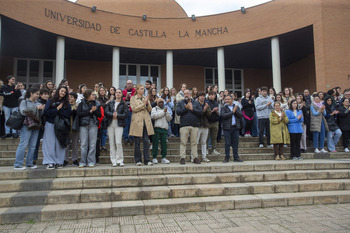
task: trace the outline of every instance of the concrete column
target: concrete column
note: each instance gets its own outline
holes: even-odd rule
[[[173,51],[167,51],[166,54],[166,86],[170,89],[174,87],[173,84]]]
[[[64,68],[65,62],[65,38],[61,36],[58,36],[57,38],[56,51],[56,86],[58,86],[61,81],[64,77],[64,72],[65,66]]]
[[[271,40],[271,44],[272,62],[272,66],[273,84],[274,89],[275,87],[276,93],[277,93],[281,91],[282,90],[281,83],[281,77],[280,58],[279,38],[274,36]]]
[[[113,47],[113,51],[112,66],[112,86],[113,86],[118,89],[119,88],[120,70],[120,51],[119,47]]]
[[[218,72],[218,91],[224,91],[225,89],[225,68],[224,53],[224,49],[223,47],[219,47],[217,50],[217,54]]]

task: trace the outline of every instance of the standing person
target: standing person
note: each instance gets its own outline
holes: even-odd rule
[[[164,101],[164,109],[165,107],[167,108],[167,112],[170,114],[171,118],[171,120],[169,122],[168,133],[168,137],[174,137],[176,136],[172,133],[171,122],[173,118],[173,114],[174,104],[173,99],[170,93],[170,91],[168,87],[165,87],[163,90],[163,91],[160,96]]]
[[[284,111],[288,110],[289,106],[288,102],[285,100],[281,94],[277,94],[275,98],[276,103],[277,101],[281,103],[279,104],[282,106],[280,106],[282,110],[282,111],[286,112]]]
[[[96,144],[96,151],[95,156],[96,160],[96,164],[99,164],[99,160],[101,149],[101,141],[103,128],[102,130],[102,124],[104,117],[104,108],[100,105],[99,108],[100,108],[101,116],[102,117],[98,117],[98,130]],[[92,97],[93,95],[93,100],[97,100],[97,97],[93,92]],[[101,103],[98,101],[97,101],[99,104]]]
[[[300,148],[302,135],[303,131],[302,124],[304,119],[303,118],[303,111],[298,109],[298,104],[297,100],[292,100],[290,104],[289,110],[286,111],[286,115],[289,120],[288,124],[287,124],[290,135],[291,152],[291,156],[292,160],[302,160],[301,156],[301,152]]]
[[[78,93],[78,97],[76,102],[77,102],[78,105],[80,103],[83,98],[84,100],[84,94],[87,89],[87,88],[86,84],[80,84],[79,86]]]
[[[71,107],[70,124],[70,137],[71,141],[70,146],[66,147],[65,157],[63,166],[67,166],[68,164],[70,148],[69,147],[71,147],[72,153],[71,152],[72,164],[74,166],[79,166],[78,157],[79,157],[78,152],[79,133],[72,130],[73,122],[74,122],[76,117],[77,107],[76,101],[78,96],[75,92],[70,92],[69,95],[69,102]]]
[[[209,146],[209,138],[211,139],[212,151],[212,155],[219,155],[220,153],[216,150],[217,148],[217,138],[219,126],[219,120],[220,114],[219,105],[217,101],[215,101],[215,94],[213,91],[209,91],[208,96],[208,103],[211,110],[211,115],[208,120],[209,124],[208,129],[208,136],[209,134],[208,143],[208,148]]]
[[[124,166],[124,160],[122,144],[123,128],[125,125],[125,120],[128,115],[129,109],[127,105],[122,98],[122,90],[118,89],[115,93],[115,99],[107,103],[105,113],[106,120],[108,129],[108,133],[110,148],[110,159],[113,167],[119,166],[122,167]]]
[[[186,83],[182,83],[180,86],[180,90],[177,94],[175,100],[176,100],[175,115],[175,120],[174,122],[176,130],[179,132],[179,137],[180,135],[180,117],[177,113],[178,104],[183,100],[185,99],[184,93],[185,89],[186,91],[187,85]]]
[[[79,117],[79,130],[81,149],[81,159],[79,164],[79,168],[82,168],[88,166],[92,168],[96,165],[96,147],[97,137],[99,122],[98,118],[102,117],[101,112],[100,103],[96,101],[93,95],[93,91],[91,89],[87,89],[84,93],[84,98],[78,106],[77,111],[77,117]]]
[[[264,131],[266,131],[267,145],[267,147],[272,147],[271,143],[270,142],[270,125],[269,118],[272,108],[273,110],[273,105],[274,101],[267,94],[268,88],[266,87],[261,87],[261,95],[256,99],[255,104],[256,111],[258,119],[259,137],[259,146],[260,148],[264,147],[263,137],[264,135]]]
[[[55,167],[59,168],[63,168],[64,159],[65,155],[65,148],[58,139],[59,135],[56,135],[55,128],[55,117],[60,115],[64,118],[69,119],[71,114],[71,107],[69,103],[68,96],[68,88],[64,86],[60,86],[57,90],[53,98],[47,101],[45,107],[45,113],[46,121],[42,147],[43,155],[43,164],[46,165],[46,169],[55,169]],[[69,132],[69,129],[66,130]]]
[[[328,152],[324,149],[324,143],[325,139],[326,131],[328,131],[328,125],[324,117],[326,114],[325,109],[325,105],[322,103],[320,98],[318,94],[314,95],[314,103],[313,101],[310,108],[311,112],[311,122],[310,129],[313,134],[313,146],[315,150],[314,152],[317,153],[324,153]],[[321,150],[317,149],[321,147]]]
[[[328,150],[331,152],[337,152],[335,148],[342,134],[342,133],[337,124],[337,122],[336,117],[339,112],[336,108],[335,102],[333,102],[333,100],[332,96],[327,96],[325,100],[325,109],[326,113],[325,118],[327,122],[329,130],[327,133],[327,142]]]
[[[198,98],[199,96],[199,93],[197,87],[193,87],[191,92],[192,98],[195,102]]]
[[[198,100],[197,100],[199,103],[203,113],[202,114],[199,122],[198,129],[197,144],[201,143],[202,161],[206,162],[210,162],[210,161],[207,157],[208,152],[207,151],[207,145],[209,121],[208,121],[212,113],[211,114],[211,109],[208,103],[205,102],[205,93],[203,92],[199,92],[198,95]]]
[[[37,140],[37,138],[39,133],[39,129],[41,123],[41,115],[43,110],[46,106],[37,102],[39,95],[39,89],[35,88],[30,88],[27,92],[25,98],[21,103],[19,109],[20,113],[26,117],[26,119],[20,131],[21,133],[20,142],[16,151],[16,159],[14,165],[14,170],[22,170],[26,169],[23,164],[25,153],[26,148],[28,147],[27,155],[26,160],[26,167],[34,169],[38,167],[33,164],[33,157]],[[39,127],[35,128],[30,128],[31,126],[30,122],[35,122]]]
[[[203,112],[203,111],[198,101],[192,101],[190,91],[187,89],[183,91],[184,99],[179,102],[177,108],[176,112],[180,117],[180,135],[181,139],[180,144],[180,164],[184,165],[185,163],[186,151],[186,147],[189,136],[190,136],[191,148],[191,154],[194,158],[193,163],[197,164],[201,163],[198,158],[197,147],[197,143],[198,129],[200,118]]]
[[[128,144],[128,143],[132,144],[134,143],[134,139],[130,134],[129,136],[130,127],[132,116],[132,111],[131,107],[129,107],[129,113],[126,119],[125,124],[123,131],[124,144]],[[130,98],[135,95],[136,90],[137,89],[133,88],[133,82],[130,80],[128,80],[126,84],[126,89],[123,90],[123,95],[124,95],[123,99],[128,106],[130,106]]]
[[[339,111],[339,126],[342,131],[342,135],[343,135],[342,139],[343,139],[344,152],[349,152],[349,148],[350,130],[350,99],[346,98],[342,101],[342,106],[340,106]]]
[[[179,137],[179,130],[178,125],[175,125],[176,109],[176,105],[177,103],[176,98],[177,92],[175,88],[171,88],[171,97],[173,102],[173,106],[174,105],[172,109],[173,115],[172,113],[171,128],[172,133],[175,137]],[[178,127],[175,127],[176,126]]]
[[[54,89],[54,83],[50,80],[49,80],[45,82],[44,87],[46,89],[50,91],[52,89]]]
[[[144,85],[145,89],[144,96],[148,96],[149,92],[149,90],[150,90],[152,85],[152,81],[150,80],[146,80],[145,83],[145,87]]]
[[[0,95],[4,97],[3,104],[3,109],[5,116],[5,122],[6,122],[13,112],[18,111],[18,107],[19,105],[18,100],[21,96],[22,95],[20,90],[18,87],[18,83],[16,86],[16,80],[14,76],[10,74],[7,78],[7,85],[3,85],[0,91]],[[5,135],[2,136],[2,138],[8,138],[12,136],[14,137],[12,138],[18,138],[18,134],[16,130],[9,128],[5,123]],[[12,129],[12,133],[11,135],[11,131]]]
[[[283,155],[283,149],[285,144],[290,144],[290,137],[287,125],[289,121],[289,120],[285,113],[281,108],[281,103],[277,101],[277,102],[274,103],[274,110],[271,112],[269,117],[270,121],[270,131],[272,136],[271,139],[271,143],[273,144],[274,150],[275,160],[285,160],[285,157]]]
[[[116,92],[116,88],[113,86],[109,88],[108,97],[109,101],[116,99],[115,98]]]
[[[159,142],[160,140],[161,146],[161,152],[162,158],[161,163],[164,164],[168,164],[171,162],[170,161],[166,159],[167,151],[167,135],[168,131],[169,123],[171,120],[171,115],[168,109],[169,108],[164,105],[164,99],[158,97],[157,102],[157,106],[156,106],[152,108],[151,117],[155,121],[154,130],[155,134],[153,136],[153,146],[152,150],[153,160],[153,164],[158,164],[157,155]]]
[[[158,98],[157,91],[156,89],[150,88],[149,92],[148,93],[148,99],[150,102],[152,108],[156,106],[157,106],[157,102],[156,102]]]
[[[307,134],[307,130],[306,121],[309,121],[309,119],[306,119],[306,117],[309,113],[308,112],[308,108],[307,108],[304,100],[304,96],[300,94],[299,96],[298,94],[296,101],[297,99],[298,109],[300,109],[302,111],[303,117],[303,122],[301,123],[303,131],[300,143],[300,147],[301,153],[305,153],[307,150],[307,144],[306,140]]]
[[[310,96],[310,91],[307,89],[305,89],[303,93],[305,103],[306,111],[307,109],[307,114],[305,115],[304,113],[304,121],[306,125],[306,132],[307,138],[311,141],[313,141],[313,135],[310,129],[311,123],[311,113],[310,108],[312,103],[311,94]]]
[[[272,87],[270,87],[269,90],[269,96],[273,99],[271,100],[275,101],[276,93],[275,89]]]
[[[43,137],[44,132],[45,118],[43,114],[42,113],[41,120],[41,126],[39,130],[39,133],[35,149],[33,159],[33,164],[36,165],[37,165],[38,154],[40,145],[40,141]],[[45,88],[41,88],[43,89],[40,89],[40,95],[38,99],[37,98],[37,102],[43,105],[45,105],[47,101],[49,98],[49,90]]]
[[[254,100],[251,96],[251,91],[250,89],[246,89],[244,95],[241,102],[242,106],[242,112],[245,122],[245,136],[251,136],[252,132],[252,126],[254,118],[255,107]]]
[[[107,92],[106,88],[102,86],[102,87],[99,88],[98,93],[98,97],[97,101],[100,102],[101,107],[105,110],[105,108],[106,104],[109,100],[107,96]],[[102,136],[100,137],[101,141],[100,145],[102,150],[107,151],[106,145],[107,135],[107,129],[104,129],[100,128],[99,130],[100,132],[98,133]]]
[[[140,84],[136,86],[136,95],[132,96],[130,102],[130,106],[133,112],[130,128],[130,135],[135,137],[134,159],[135,159],[136,166],[142,166],[142,160],[140,147],[140,143],[141,137],[143,140],[143,150],[144,164],[150,166],[154,165],[149,159],[149,136],[154,134],[154,130],[151,122],[150,113],[152,110],[151,104],[149,100],[149,96],[143,98],[144,90],[144,86]]]
[[[287,106],[289,106],[291,101],[294,100],[295,100],[295,98],[291,93],[290,88],[286,87],[285,89],[284,87],[283,93],[283,97],[282,95],[283,101],[283,102],[287,104]],[[288,107],[287,108],[288,110]]]
[[[244,162],[240,158],[238,154],[239,134],[242,125],[241,121],[243,116],[241,112],[239,107],[233,103],[234,100],[232,96],[229,95],[224,97],[225,104],[221,110],[221,116],[223,120],[223,128],[225,139],[225,159],[222,161],[225,163],[229,162],[230,158],[230,149],[232,146],[233,154],[233,162]]]

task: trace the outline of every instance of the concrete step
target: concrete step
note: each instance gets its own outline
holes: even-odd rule
[[[151,186],[124,188],[81,189],[44,191],[0,193],[0,207],[16,207],[42,205],[70,204],[117,201],[145,200],[156,199],[195,197],[220,196],[264,194],[302,192],[323,191],[350,190],[350,179],[341,179],[339,180],[312,180],[264,182],[241,183],[208,184],[186,185],[162,186],[155,187]]]
[[[0,224],[19,223],[30,221],[52,221],[56,220],[94,218],[131,215],[150,214],[160,214],[199,211],[223,210],[232,209],[263,208],[272,207],[295,206],[325,204],[350,203],[350,190],[327,191],[290,193],[243,195],[218,196],[206,197],[180,198],[174,198],[130,201],[113,201],[93,203],[89,203],[46,205],[0,208]]]
[[[100,165],[93,168],[79,168],[72,166],[63,167],[63,169],[47,170],[43,166],[39,166],[38,169],[29,169],[20,171],[14,170],[12,166],[2,167],[0,170],[0,180],[32,179],[51,178],[65,178],[76,177],[80,178],[84,177],[121,176],[153,175],[192,174],[230,173],[243,172],[257,172],[266,171],[270,172],[275,171],[292,171],[315,170],[327,170],[350,169],[350,159],[337,160],[311,159],[313,160],[291,161],[293,160],[277,161],[273,160],[259,161],[249,161],[242,163],[225,163],[219,162],[203,163],[199,165],[188,163],[181,165],[179,163],[163,164],[159,164],[152,166],[144,166],[138,167],[133,164],[126,164],[125,167],[113,167],[110,165]]]
[[[301,156],[305,159],[350,159],[350,154],[345,152],[329,153],[320,153],[316,154],[316,153],[309,152],[307,153],[302,153]],[[274,155],[272,151],[271,152],[259,153],[243,154],[239,154],[240,158],[245,161],[266,160],[274,160]],[[11,157],[4,158],[0,158],[0,166],[13,166],[15,159],[15,152],[13,152]],[[222,162],[225,156],[225,153],[220,153],[220,155],[212,155],[210,154],[206,157],[212,162]],[[101,153],[100,160],[100,164],[111,164],[110,159],[109,152]],[[180,159],[179,153],[177,154],[168,154],[167,157],[168,160],[173,163],[179,163]],[[133,152],[128,154],[124,154],[124,163],[128,163],[134,164],[134,159]],[[186,161],[190,163],[190,151],[187,152]],[[286,152],[284,155],[286,159],[290,159],[290,153]],[[42,164],[42,156],[40,153],[38,161],[38,164]],[[159,162],[162,159],[159,152],[158,158]],[[150,158],[153,158],[150,152]],[[230,154],[232,158],[232,151]],[[201,156],[198,157],[201,159]]]
[[[349,179],[350,169],[341,169],[339,170],[318,170],[272,171],[221,173],[213,173],[209,174],[203,173],[199,174],[195,174],[153,175],[113,176],[102,176],[96,174],[92,177],[74,177],[49,179],[45,178],[40,179],[12,180],[0,180],[0,193],[11,192],[34,191],[65,190],[80,189],[111,188],[133,187],[156,186],[187,185],[210,184],[233,183],[260,182],[281,181],[309,180],[332,179]],[[108,169],[105,174],[106,175],[108,174]]]

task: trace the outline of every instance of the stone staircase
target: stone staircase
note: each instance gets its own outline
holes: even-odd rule
[[[30,220],[37,221],[50,221],[57,220],[91,218],[145,214],[155,214],[213,210],[256,208],[303,205],[346,203],[350,203],[350,153],[320,154],[304,153],[303,157],[308,159],[301,161],[274,161],[271,148],[257,148],[258,143],[256,138],[242,138],[240,144],[241,157],[246,161],[242,163],[222,163],[223,156],[208,156],[214,162],[197,165],[187,162],[185,166],[178,164],[179,156],[175,154],[169,156],[171,161],[177,161],[168,165],[160,164],[150,167],[146,166],[136,167],[132,160],[132,147],[125,147],[126,166],[114,168],[110,166],[107,152],[101,158],[102,164],[94,168],[85,168],[81,169],[70,166],[57,170],[47,170],[41,166],[35,170],[14,171],[11,164],[0,168],[0,224],[25,222]],[[18,140],[7,139],[0,141],[1,156],[2,161],[12,161]],[[178,152],[178,140],[170,139],[168,145],[170,149]],[[219,150],[223,152],[223,144],[219,143]]]

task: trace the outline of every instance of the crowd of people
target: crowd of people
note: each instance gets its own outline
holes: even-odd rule
[[[82,168],[87,167],[93,168],[99,161],[101,150],[106,150],[106,139],[109,139],[109,150],[112,167],[124,167],[123,145],[134,144],[134,158],[136,166],[146,165],[151,166],[158,163],[169,164],[167,157],[167,143],[169,137],[180,137],[180,164],[186,164],[186,146],[189,139],[191,146],[191,162],[198,164],[209,161],[207,154],[220,155],[216,144],[224,137],[225,147],[224,163],[230,162],[230,148],[234,149],[232,158],[234,162],[243,162],[238,153],[239,137],[259,137],[259,147],[273,147],[275,160],[285,160],[284,149],[290,143],[292,160],[302,160],[301,153],[307,152],[307,140],[312,141],[314,153],[336,152],[336,146],[342,135],[344,151],[349,153],[350,123],[350,89],[345,89],[342,93],[340,86],[325,92],[316,92],[312,94],[306,88],[303,93],[294,94],[291,87],[284,88],[282,92],[276,93],[274,88],[261,87],[254,92],[248,88],[241,97],[229,90],[219,91],[217,85],[207,87],[205,91],[200,91],[195,87],[190,88],[183,82],[178,91],[174,88],[164,87],[158,94],[155,84],[148,80],[143,84],[135,85],[131,80],[127,81],[125,89],[107,88],[101,83],[97,83],[92,90],[84,84],[79,85],[77,92],[73,91],[65,79],[56,87],[51,80],[42,85],[34,85],[25,91],[23,83],[16,83],[15,77],[11,75],[7,77],[7,84],[1,86],[0,95],[3,99],[2,108],[5,114],[5,122],[17,110],[24,116],[23,126],[17,131],[5,125],[5,133],[1,138],[21,138],[17,149],[14,169],[21,170],[28,168],[37,169],[39,147],[42,140],[43,165],[48,169],[59,169],[69,164],[69,156],[72,160],[72,165]],[[157,160],[159,143],[161,147],[161,160]],[[200,145],[201,159],[198,155],[197,145]],[[23,165],[27,147],[26,166]],[[328,150],[324,149],[326,136]],[[140,147],[141,139],[143,143],[143,153]],[[80,157],[78,152],[80,143]]]

